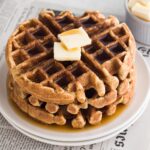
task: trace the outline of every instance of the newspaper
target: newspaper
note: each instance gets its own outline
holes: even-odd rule
[[[106,141],[100,143],[77,147],[64,147],[51,145],[36,141],[24,135],[12,127],[4,118],[0,113],[0,150],[149,150],[150,148],[150,132],[149,128],[150,124],[150,120],[148,120],[150,113],[150,109],[147,109],[143,116],[134,124],[133,125],[116,136]],[[4,44],[0,44],[0,59],[5,56],[4,55],[4,46],[6,43],[7,39],[9,35],[16,26],[19,23],[26,19],[31,17],[36,16],[41,9],[50,8],[56,10],[61,10],[68,9],[65,6],[47,3],[46,1],[42,2],[38,0],[27,3],[22,7],[20,7],[20,4],[14,0],[0,0],[0,42]],[[138,51],[140,51],[144,58],[150,67],[150,47],[137,43]],[[76,13],[80,13],[84,10],[75,8],[69,8],[71,9]],[[150,108],[150,103],[148,107]]]

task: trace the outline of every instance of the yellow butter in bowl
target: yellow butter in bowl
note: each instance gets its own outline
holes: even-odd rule
[[[139,3],[145,6],[146,7],[150,7],[150,0],[129,0],[128,5],[129,8],[131,8],[137,3]]]
[[[149,21],[150,21],[150,7],[146,7],[139,3],[137,3],[131,8],[133,9],[131,9],[133,14],[138,17],[144,20]]]
[[[142,19],[142,20],[149,21],[150,21],[150,0],[129,0],[128,5],[129,9],[131,10],[132,14]]]
[[[147,7],[150,7],[150,0],[139,0],[140,3]]]
[[[131,9],[135,4],[136,2],[137,4],[138,0],[129,0],[128,5],[129,8]]]

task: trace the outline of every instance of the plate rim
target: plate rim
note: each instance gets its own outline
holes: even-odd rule
[[[69,142],[69,141],[64,143],[64,141],[54,141],[56,140],[42,138],[35,135],[29,133],[20,128],[16,125],[14,124],[9,120],[7,119],[9,118],[4,117],[13,127],[21,133],[28,137],[33,139],[37,141],[49,144],[57,145],[62,146],[74,146],[89,145],[95,143],[99,143],[107,140],[114,137],[115,136],[125,129],[129,127],[136,121],[140,118],[145,111],[149,103],[149,101],[147,101],[147,102],[143,107],[137,116],[129,123],[127,127],[123,127],[123,128],[110,135],[105,136],[103,137],[90,140],[83,141],[77,142]]]
[[[100,134],[96,135],[92,136],[92,135],[87,138],[87,136],[81,137],[77,139],[78,138],[74,138],[74,140],[71,139],[73,138],[69,139],[64,137],[63,140],[59,138],[63,138],[61,137],[57,137],[56,139],[56,135],[54,139],[57,140],[55,139],[63,141],[69,141],[67,140],[72,141],[81,141],[89,139],[98,138],[104,136],[105,136],[112,133],[113,132],[114,132],[118,130],[124,126],[126,126],[130,120],[131,120],[133,119],[135,115],[138,111],[132,115],[132,118],[131,116],[129,120],[128,118],[128,120],[117,127],[113,128],[110,130],[106,132],[103,132],[105,133],[98,135]],[[149,73],[149,69],[146,62],[145,61],[142,57],[140,53],[137,51],[136,55],[137,53],[137,55],[141,60],[145,66],[147,72]],[[150,94],[150,92],[147,92],[145,97],[145,101],[150,99],[148,99],[148,98]],[[6,113],[0,105],[0,110],[3,115],[4,111]],[[35,131],[32,131],[33,134],[34,133],[35,135],[39,135],[39,133],[35,133]],[[148,76],[148,83],[150,83],[150,76]],[[150,84],[148,84],[148,91],[150,91]],[[31,130],[30,130],[29,129],[26,131],[31,132]],[[95,129],[89,131],[91,131],[91,132]],[[76,134],[78,134],[77,132]],[[43,137],[42,135],[41,137]]]

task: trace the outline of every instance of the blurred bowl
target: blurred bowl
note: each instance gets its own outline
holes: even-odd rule
[[[126,22],[130,28],[136,40],[141,43],[148,45],[150,45],[150,22],[145,21],[139,18],[132,14],[132,13],[129,9],[128,4],[128,0],[125,0],[125,4],[126,18]]]

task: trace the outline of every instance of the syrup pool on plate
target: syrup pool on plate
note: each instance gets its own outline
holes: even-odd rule
[[[116,110],[115,114],[114,114],[110,116],[103,116],[102,121],[96,125],[87,125],[82,129],[74,129],[69,125],[61,126],[55,125],[57,124],[51,125],[47,125],[38,121],[31,117],[27,114],[21,111],[18,107],[9,96],[9,93],[8,96],[8,100],[11,106],[17,115],[24,120],[31,124],[40,128],[45,128],[43,129],[64,132],[78,132],[82,131],[89,130],[96,128],[97,128],[111,122],[121,115],[125,110],[128,106],[129,105],[125,105],[121,104],[117,106],[117,110]]]

